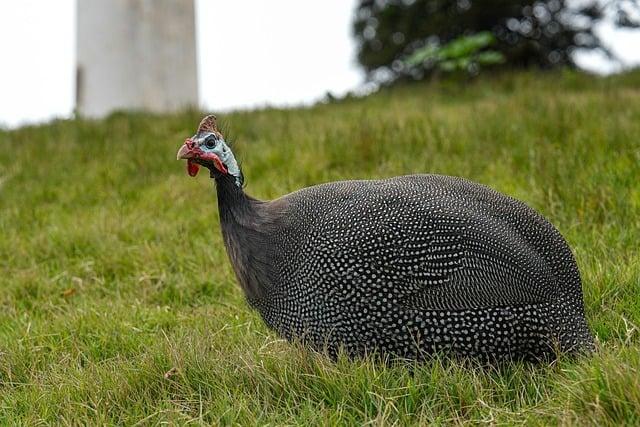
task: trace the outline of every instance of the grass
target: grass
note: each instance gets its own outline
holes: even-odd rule
[[[461,86],[446,82],[396,88],[368,97],[304,109],[239,112],[222,117],[235,141],[236,156],[243,161],[249,194],[268,199],[308,185],[339,179],[379,177],[425,172],[464,176],[526,201],[556,224],[574,249],[583,278],[588,320],[600,343],[594,357],[539,366],[513,364],[494,370],[439,359],[416,366],[384,366],[369,360],[332,360],[279,340],[245,304],[222,246],[213,187],[205,173],[192,180],[174,156],[179,144],[194,131],[202,113],[193,111],[176,115],[116,114],[103,121],[70,120],[0,133],[0,424],[197,424],[421,424],[640,425],[640,124],[640,72],[604,79],[568,73],[540,75],[522,74],[486,79]]]

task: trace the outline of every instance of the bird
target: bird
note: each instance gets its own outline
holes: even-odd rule
[[[573,253],[559,231],[541,215],[521,201],[464,178],[431,174],[408,175],[376,180],[348,180],[313,185],[266,202],[245,194],[243,173],[213,114],[203,118],[194,136],[187,138],[177,153],[177,159],[186,159],[189,176],[196,176],[200,167],[206,167],[215,182],[221,231],[226,252],[249,306],[258,311],[266,325],[286,340],[302,342],[306,347],[334,356],[343,353],[350,357],[377,355],[392,359],[423,360],[441,354],[480,360],[546,360],[564,354],[575,355],[594,351],[594,340],[586,320],[580,274]]]

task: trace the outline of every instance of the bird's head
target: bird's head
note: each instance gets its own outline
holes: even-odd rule
[[[233,176],[237,185],[241,187],[243,182],[243,177],[236,160],[231,150],[225,141],[223,136],[217,126],[216,117],[212,115],[207,115],[201,122],[195,135],[186,139],[184,143],[177,152],[177,160],[183,159],[187,159],[187,170],[189,175],[195,177],[199,170],[199,165],[207,167],[210,171],[212,177]]]

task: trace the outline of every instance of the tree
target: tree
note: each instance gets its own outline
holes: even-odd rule
[[[594,25],[604,19],[613,19],[617,26],[638,27],[640,23],[640,7],[638,0],[614,0],[605,2],[594,0],[456,0],[361,0],[357,9],[354,25],[354,33],[359,46],[358,59],[371,80],[392,81],[401,78],[419,79],[441,67],[427,53],[456,43],[463,44],[464,39],[489,40],[483,35],[489,32],[493,35],[491,44],[477,45],[472,54],[476,56],[486,50],[500,55],[503,65],[514,68],[537,67],[547,69],[562,66],[576,67],[572,56],[576,49],[598,49],[608,55],[612,56],[594,31]],[[477,64],[472,60],[463,60],[457,64],[468,64],[471,72]],[[415,63],[422,53],[426,54],[423,63]],[[498,59],[497,55],[484,55],[488,58]]]

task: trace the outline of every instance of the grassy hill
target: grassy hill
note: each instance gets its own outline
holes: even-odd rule
[[[416,366],[383,366],[367,360],[334,362],[278,339],[246,305],[226,257],[220,235],[213,185],[205,172],[192,180],[174,154],[183,140],[194,132],[202,113],[193,111],[171,116],[116,114],[103,121],[73,120],[0,132],[0,424],[174,423],[269,424],[462,424],[471,423],[613,425],[640,424],[640,72],[603,80],[569,73],[543,75],[525,74],[487,79],[462,86],[446,82],[397,88],[368,97],[304,109],[239,112],[223,116],[247,178],[247,193],[269,199],[305,186],[337,179],[384,177],[422,172],[464,176],[523,200],[549,218],[570,242],[582,273],[588,320],[599,341],[599,352],[592,358],[540,366],[517,364],[486,370],[442,359]]]

